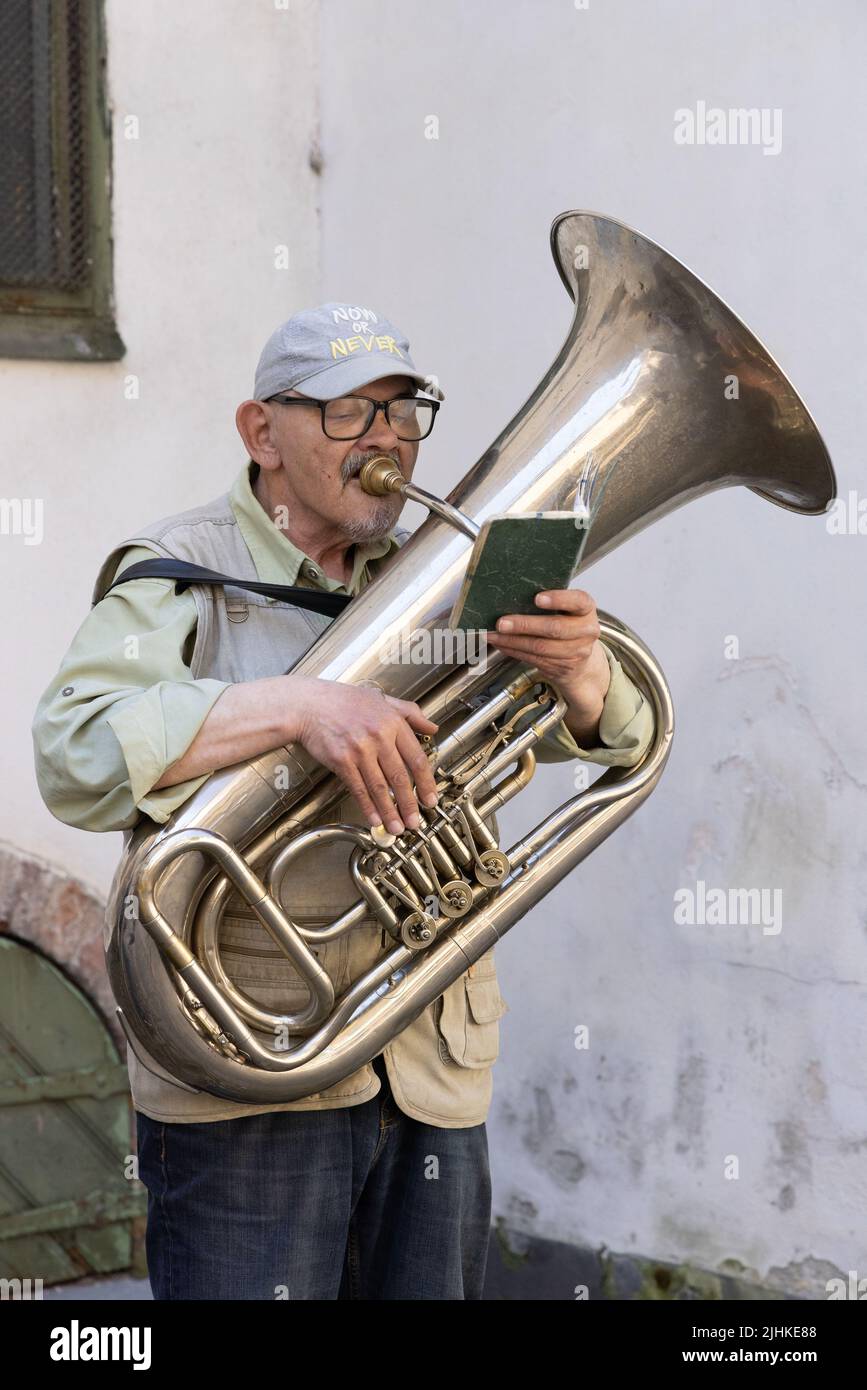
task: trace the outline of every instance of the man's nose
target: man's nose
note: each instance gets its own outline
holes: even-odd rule
[[[389,423],[384,409],[378,409],[375,413],[371,424],[359,443],[368,442],[372,447],[387,446],[391,447],[399,443],[398,437]]]

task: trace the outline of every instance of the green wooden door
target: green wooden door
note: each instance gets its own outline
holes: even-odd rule
[[[41,1279],[45,1285],[129,1268],[133,1250],[131,1219],[146,1212],[146,1192],[141,1183],[130,1177],[132,1146],[127,1070],[102,1019],[79,989],[35,948],[0,936],[0,1279]]]

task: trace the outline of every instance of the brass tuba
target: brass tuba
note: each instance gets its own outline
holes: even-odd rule
[[[371,492],[398,489],[432,513],[403,548],[292,669],[322,679],[378,685],[386,693],[417,701],[441,729],[428,749],[440,793],[439,804],[398,839],[349,824],[314,824],[345,794],[336,778],[293,745],[214,773],[159,830],[147,818],[130,834],[113,883],[108,908],[107,966],[126,1036],[139,1057],[139,1042],[174,1081],[240,1103],[290,1102],[325,1090],[373,1058],[646,800],[662,774],[673,736],[673,704],[663,672],[640,638],[613,617],[601,613],[602,637],[652,704],[656,732],[639,766],[609,769],[590,789],[565,802],[504,853],[484,822],[534,774],[534,744],[564,715],[565,702],[536,672],[495,653],[485,669],[385,662],[381,654],[401,632],[446,628],[479,524],[490,514],[572,509],[590,456],[606,489],[585,550],[581,570],[653,521],[715,488],[739,484],[793,512],[821,515],[835,494],[835,478],[826,448],[804,404],[765,348],[709,288],[661,247],[611,218],[575,211],[558,215],[551,228],[551,252],[576,311],[563,348],[531,396],[445,502],[404,481],[386,459],[370,461],[364,483]],[[305,980],[310,1000],[295,1014],[272,1014],[233,985],[220,958],[220,916],[231,892],[238,893]],[[324,929],[293,924],[280,896],[296,857],[334,840],[345,842],[359,901]],[[372,912],[383,922],[382,957],[340,997],[310,947],[346,932]],[[490,694],[495,675],[504,688]]]

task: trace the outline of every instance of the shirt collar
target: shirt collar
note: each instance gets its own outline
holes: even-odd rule
[[[310,585],[327,591],[347,593],[354,596],[362,585],[362,580],[371,577],[364,572],[369,561],[381,558],[400,547],[392,534],[379,541],[355,544],[352,551],[353,571],[348,585],[330,577],[303,551],[294,545],[272,520],[254,494],[251,486],[259,467],[252,461],[248,461],[237,476],[229,494],[230,502],[244,540],[249,550],[260,581],[265,583]]]

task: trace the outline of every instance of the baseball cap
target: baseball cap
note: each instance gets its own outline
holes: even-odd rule
[[[398,374],[410,376],[422,390],[442,401],[444,394],[432,378],[419,372],[411,358],[407,339],[390,320],[366,307],[336,302],[329,302],[293,315],[276,329],[263,348],[255,373],[254,398],[261,400],[283,391],[303,388],[303,393],[326,400],[351,392],[377,379]]]

